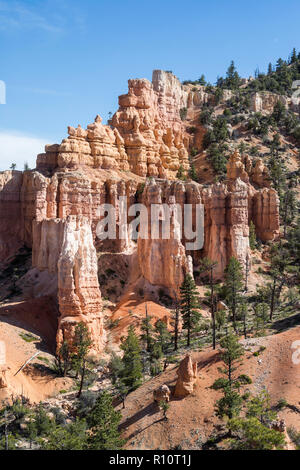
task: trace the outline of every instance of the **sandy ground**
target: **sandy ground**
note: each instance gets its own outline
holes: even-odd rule
[[[223,424],[214,414],[215,401],[220,397],[220,393],[209,388],[220,375],[218,369],[221,365],[219,352],[208,348],[201,352],[193,352],[193,358],[198,364],[199,377],[193,394],[183,399],[171,399],[167,422],[162,419],[162,413],[153,401],[153,391],[165,382],[172,390],[176,382],[178,365],[171,364],[166,371],[144,383],[139,389],[129,395],[126,401],[126,407],[122,412],[122,427],[124,435],[128,440],[126,449],[168,449],[178,447],[189,449],[198,448],[213,434],[221,433]],[[245,373],[252,378],[253,383],[245,387],[255,395],[266,388],[270,394],[273,406],[281,399],[285,399],[289,406],[279,412],[279,417],[284,419],[288,427],[293,426],[300,432],[300,353],[296,341],[300,341],[300,325],[290,328],[291,318],[278,322],[278,333],[271,336],[243,340],[246,351],[239,373]],[[25,306],[18,303],[5,307],[5,311],[0,309],[0,340],[6,344],[6,360],[9,367],[8,376],[9,388],[0,390],[0,401],[13,395],[22,394],[29,397],[32,403],[58,396],[61,390],[68,390],[73,383],[68,379],[56,378],[43,368],[45,360],[52,361],[53,357],[47,341],[47,337],[34,328],[27,329],[24,317],[17,313],[19,308],[22,312]],[[150,300],[142,303],[133,292],[124,297],[113,313],[111,320],[116,323],[110,331],[110,343],[116,348],[121,336],[125,333],[130,323],[139,330],[140,323],[145,314],[145,306],[147,302],[148,312],[154,321],[159,318],[170,323],[170,311]],[[33,365],[15,375],[19,368],[37,351],[40,353],[32,362],[40,365],[40,369]],[[28,332],[36,337],[34,341],[26,342],[20,335]],[[266,347],[258,357],[252,354],[262,346]],[[36,318],[38,328],[41,320],[46,317]],[[299,323],[299,319],[295,314],[295,324]],[[33,310],[29,318],[32,322]]]
[[[209,349],[192,355],[198,364],[199,377],[193,394],[183,399],[172,399],[167,413],[168,421],[162,420],[162,413],[153,401],[153,390],[165,382],[172,389],[176,382],[176,374],[177,366],[171,366],[159,376],[148,381],[128,397],[125,410],[122,411],[123,415],[122,426],[124,431],[124,435],[128,440],[125,448],[132,449],[169,449],[178,446],[182,448],[197,448],[215,432],[222,428],[222,424],[214,414],[214,405],[221,393],[210,388],[216,378],[221,377],[218,369],[221,365],[218,353]],[[253,381],[252,385],[247,386],[252,393],[256,394],[265,388],[270,392],[272,405],[277,403],[280,398],[284,398],[292,407],[296,407],[297,411],[287,408],[279,412],[279,417],[284,418],[288,427],[293,426],[300,432],[300,364],[293,364],[292,355],[295,350],[291,349],[293,342],[300,339],[300,326],[276,335],[258,339],[251,339],[246,341],[247,350],[240,371],[249,375]],[[260,345],[265,345],[266,349],[257,357],[253,356],[253,352],[258,350]]]
[[[172,317],[171,311],[152,301],[140,301],[134,293],[132,293],[124,297],[118,305],[112,315],[112,322],[116,322],[111,332],[111,342],[118,344],[122,336],[126,335],[128,327],[132,324],[135,328],[137,333],[139,333],[141,324],[146,315],[146,308],[150,317],[152,317],[151,322],[153,324],[160,319],[164,321],[169,328]]]
[[[47,335],[41,335],[38,329],[32,327],[28,328],[18,310],[19,304],[6,306],[4,310],[0,309],[0,341],[4,342],[6,351],[6,363],[10,369],[7,372],[8,387],[0,390],[0,401],[4,400],[12,396],[23,395],[29,398],[31,402],[38,402],[50,396],[57,394],[60,390],[69,388],[71,384],[70,379],[56,378],[50,374],[46,367],[48,363],[53,361],[54,357],[51,352]],[[34,358],[30,366],[28,366],[22,371],[15,375],[20,367],[37,352],[39,352],[38,356]],[[36,338],[33,342],[26,342],[20,335],[29,334]],[[29,320],[31,318],[33,311],[28,309],[27,310]],[[39,364],[39,369],[32,364]],[[21,305],[21,311],[25,307]],[[39,325],[37,318],[36,325]]]

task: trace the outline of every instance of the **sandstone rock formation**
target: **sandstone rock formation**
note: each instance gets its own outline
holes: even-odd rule
[[[235,152],[228,161],[227,174],[228,182],[214,184],[202,191],[202,196],[205,208],[205,235],[204,254],[219,263],[214,270],[214,277],[221,278],[231,256],[236,257],[241,263],[245,269],[246,258],[249,253],[249,226],[251,219],[255,226],[257,236],[263,241],[274,239],[279,235],[279,200],[276,192],[272,188],[266,187],[255,189],[251,182],[251,175],[254,174],[250,171],[250,177],[240,156]],[[260,173],[262,183],[267,176],[264,165]]]
[[[77,323],[82,321],[87,325],[94,341],[93,348],[96,352],[100,352],[103,348],[105,337],[103,325],[101,296],[99,288],[97,273],[97,257],[95,248],[93,242],[91,227],[88,219],[81,216],[69,216],[64,223],[64,230],[61,250],[58,261],[58,297],[60,313],[57,341],[58,347],[65,340],[71,343],[74,335],[74,331]]]
[[[252,161],[248,155],[241,157],[237,150],[230,156],[228,161],[227,168],[227,178],[230,180],[234,180],[238,178],[247,183],[250,183],[259,188],[270,187],[270,178],[268,169],[260,158],[256,159],[254,166]]]
[[[178,369],[177,373],[178,377],[175,388],[174,396],[178,398],[186,396],[193,393],[195,384],[197,379],[197,362],[193,363],[191,354],[188,354],[181,362]]]
[[[265,91],[261,92],[257,92],[252,95],[251,100],[251,110],[255,112],[263,112],[267,114],[272,113],[275,105],[279,100],[286,108],[291,104],[291,100],[287,98],[277,94]]]
[[[264,164],[262,160],[263,159],[258,158],[256,161],[255,166],[251,168],[250,172],[250,175],[252,183],[260,188],[266,187],[270,187],[271,185],[270,179],[269,172],[267,168]]]
[[[300,99],[297,97],[293,97],[291,98],[287,96],[278,95],[278,94],[266,91],[259,91],[261,92],[256,92],[252,94],[251,99],[251,105],[250,109],[255,112],[259,112],[266,115],[272,113],[275,105],[278,101],[282,103],[286,109],[289,109],[299,114],[300,106]]]
[[[252,203],[249,212],[249,219],[254,221],[257,237],[263,241],[272,240],[279,235],[279,228],[280,224],[279,219],[279,199],[277,193],[273,188],[269,189],[265,188],[254,193],[251,202]]]
[[[169,197],[169,204],[162,205],[162,193],[160,188],[153,179],[145,187],[143,195],[143,202],[147,210],[143,214],[141,218],[141,227],[144,227],[146,233],[140,233],[138,240],[138,252],[140,268],[144,278],[154,285],[158,285],[167,287],[173,295],[179,294],[179,288],[183,281],[186,274],[192,272],[191,260],[187,257],[185,249],[181,241],[180,225],[178,218],[176,203],[174,195]],[[159,221],[164,222],[170,220],[170,224],[163,233],[164,229],[159,227]],[[153,205],[156,205],[157,213],[153,213]]]
[[[171,393],[169,387],[165,384],[163,384],[157,389],[153,391],[153,395],[154,401],[158,403],[162,401],[164,401],[169,402]]]
[[[37,155],[37,169],[23,172],[11,171],[0,173],[0,263],[5,262],[24,245],[32,251],[32,268],[23,280],[30,284],[32,297],[50,295],[58,299],[60,314],[57,338],[60,345],[64,338],[71,339],[76,323],[82,320],[90,327],[95,343],[95,351],[100,352],[105,339],[101,309],[101,297],[97,275],[97,253],[132,256],[139,261],[135,265],[137,279],[153,286],[165,288],[172,297],[176,296],[186,273],[193,273],[193,268],[205,255],[219,263],[213,274],[220,279],[231,256],[237,257],[244,267],[249,250],[249,222],[254,221],[257,236],[263,241],[275,239],[279,232],[279,202],[276,192],[271,188],[267,169],[259,158],[254,166],[248,155],[241,157],[235,152],[229,159],[227,181],[206,186],[189,181],[176,180],[176,174],[181,165],[184,171],[189,169],[188,150],[191,138],[180,115],[185,110],[192,113],[204,103],[213,102],[214,97],[199,86],[182,85],[172,73],[154,70],[152,83],[145,79],[128,80],[128,94],[119,97],[119,108],[108,124],[104,125],[99,115],[84,130],[81,126],[68,128],[68,136],[61,144],[47,145],[44,154]],[[180,231],[179,217],[186,203],[191,205],[191,230],[194,234],[204,205],[204,244],[192,250],[189,234]],[[115,211],[116,223],[116,239],[101,239],[97,236],[100,220],[104,220],[104,214],[99,214],[100,204],[111,204]],[[141,220],[149,224],[139,231],[138,241],[132,239],[132,214],[123,217],[122,208],[142,201],[146,209],[141,215]],[[162,223],[171,213],[170,236],[164,237],[160,228],[157,237],[151,238],[150,216],[152,203],[158,206],[156,217]],[[230,99],[231,92],[225,92],[223,100]],[[144,229],[149,238],[141,236]]]
[[[249,175],[245,168],[245,166],[237,150],[230,156],[230,157],[227,164],[227,178],[234,181],[238,178],[247,183],[249,182]]]
[[[184,127],[179,114],[180,109],[186,105],[187,95],[177,78],[171,74],[160,71],[153,71],[153,85],[146,79],[128,81],[129,94],[119,97],[119,109],[112,119],[112,124],[119,132],[124,140],[124,145],[127,153],[131,171],[141,176],[149,176],[174,178],[180,166],[185,170],[189,169],[187,146],[187,138],[184,134]]]
[[[10,256],[23,245],[23,228],[21,218],[20,189],[22,184],[23,176],[22,172],[16,171],[6,171],[0,174],[0,263],[2,262]]]
[[[57,346],[61,345],[65,339],[71,343],[76,324],[82,321],[88,326],[93,340],[93,346],[95,353],[103,350],[105,339],[105,334],[103,326],[101,294],[99,290],[97,256],[92,234],[90,218],[80,215],[71,215],[63,219],[46,219],[33,223],[33,245],[32,260],[35,282],[45,283],[45,273],[49,291],[42,290],[44,295],[57,294],[60,314],[58,321]]]
[[[77,128],[72,127],[68,128],[69,137],[59,145],[46,146],[45,153],[38,156],[37,163],[37,169],[43,171],[51,171],[57,168],[77,168],[83,165],[93,168],[129,170],[140,176],[156,176],[174,178],[180,166],[186,171],[189,167],[187,147],[188,143],[188,136],[184,131],[184,126],[180,118],[179,110],[187,105],[187,98],[188,94],[175,76],[169,73],[161,71],[153,71],[153,84],[145,79],[128,80],[128,94],[119,96],[120,107],[111,120],[112,126],[103,125],[101,117],[97,115],[94,122],[83,129],[79,124]]]

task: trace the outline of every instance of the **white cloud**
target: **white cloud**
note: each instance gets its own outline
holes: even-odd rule
[[[0,30],[5,31],[13,28],[32,29],[40,29],[52,33],[58,33],[64,31],[60,24],[54,24],[54,22],[50,20],[46,17],[36,12],[34,8],[27,7],[23,4],[19,2],[3,0],[4,1],[0,1]]]
[[[44,146],[50,142],[40,138],[21,134],[15,131],[0,131],[0,171],[9,169],[12,163],[16,163],[18,170],[23,170],[25,161],[27,162],[30,168],[35,168],[36,164],[36,155],[44,152]]]

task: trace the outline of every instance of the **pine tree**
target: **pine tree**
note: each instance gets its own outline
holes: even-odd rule
[[[73,366],[76,371],[80,376],[80,383],[78,395],[78,399],[81,395],[84,383],[85,373],[86,375],[87,359],[88,355],[93,343],[91,337],[88,327],[82,322],[76,324],[74,338],[72,348],[73,346],[74,352],[72,355],[72,362]]]
[[[225,375],[226,378],[217,379],[213,386],[216,389],[223,389],[223,396],[216,404],[216,409],[217,415],[221,417],[226,416],[230,419],[240,414],[242,398],[237,391],[242,384],[251,382],[250,378],[246,376],[242,376],[236,377],[234,373],[237,369],[237,366],[241,363],[241,359],[244,353],[244,349],[239,343],[237,337],[231,332],[226,331],[226,336],[221,339],[220,344],[223,349],[221,357],[225,367],[219,370]]]
[[[268,73],[267,71],[268,75],[271,75],[273,71],[273,68],[272,63],[269,63],[268,68]]]
[[[289,231],[287,236],[288,240],[287,246],[289,254],[291,258],[292,263],[299,269],[300,265],[300,218],[298,218],[295,227],[294,227]]]
[[[281,209],[284,228],[284,238],[286,238],[287,226],[292,224],[296,215],[297,211],[297,204],[296,193],[292,189],[288,189],[283,195]]]
[[[239,344],[238,339],[230,330],[220,341],[220,345],[223,350],[221,357],[225,365],[225,367],[222,372],[227,376],[229,386],[232,387],[235,380],[233,376],[234,373],[237,369],[237,365],[240,364],[244,351],[243,347]]]
[[[130,390],[128,386],[126,386],[121,378],[119,378],[116,383],[115,386],[116,389],[120,398],[121,398],[123,406],[123,409],[125,409],[125,401],[128,394]]]
[[[185,176],[184,168],[183,168],[182,164],[180,164],[179,169],[178,169],[176,177],[181,180],[185,180],[186,179]]]
[[[111,374],[112,378],[112,383],[115,384],[118,380],[120,378],[123,376],[124,365],[121,357],[119,356],[114,352],[112,352],[109,364],[109,370]]]
[[[227,303],[232,313],[233,321],[233,325],[236,332],[236,316],[238,303],[240,299],[240,292],[242,291],[243,285],[242,281],[243,279],[243,274],[241,265],[236,258],[232,257],[230,260],[225,272],[225,281],[226,297]]]
[[[251,250],[255,250],[256,248],[256,231],[255,226],[252,220],[251,220],[249,228],[249,243]]]
[[[56,426],[51,432],[47,434],[47,438],[42,440],[42,450],[85,450],[87,447],[86,424],[84,420],[78,420],[79,419],[65,426]]]
[[[56,364],[60,374],[65,377],[66,377],[71,368],[72,364],[72,358],[70,348],[68,342],[64,340],[60,348],[59,348],[56,360]]]
[[[247,321],[248,307],[246,301],[242,301],[239,306],[239,310],[240,316],[243,322],[243,329],[244,336],[245,340],[247,337]]]
[[[159,405],[163,412],[163,416],[164,420],[168,420],[167,413],[168,409],[170,408],[170,404],[167,401],[163,400],[159,402]]]
[[[128,333],[127,337],[123,340],[121,344],[121,348],[124,352],[122,360],[124,367],[122,374],[122,378],[123,382],[130,390],[134,390],[141,384],[142,380],[142,370],[143,370],[141,358],[141,351],[139,343],[138,338],[135,333],[134,327],[131,325],[128,329]]]
[[[187,329],[187,346],[190,347],[190,342],[192,329],[196,326],[200,318],[199,307],[199,303],[198,292],[193,277],[189,274],[187,274],[180,288],[181,298],[180,302],[182,318],[183,318],[183,328]]]
[[[144,342],[146,349],[147,352],[150,352],[152,344],[153,344],[153,338],[152,336],[154,329],[151,322],[152,318],[148,313],[147,302],[145,305],[145,316],[142,321],[141,326],[142,335],[141,336],[141,340]]]
[[[265,325],[267,322],[269,318],[268,311],[268,307],[267,303],[262,302],[262,303],[257,304],[254,309],[255,317],[255,325],[256,333],[263,333],[264,331]]]
[[[170,343],[170,340],[171,336],[168,330],[167,326],[165,322],[161,320],[158,320],[155,324],[155,331],[157,340],[159,343],[161,347],[162,352],[165,353]]]
[[[278,154],[274,146],[274,148],[268,162],[268,166],[272,183],[274,188],[277,192],[281,202],[282,200],[282,195],[286,186],[286,171],[285,166],[283,161]]]
[[[285,443],[284,434],[265,425],[261,424],[257,418],[235,418],[229,421],[229,427],[231,432],[240,437],[232,439],[230,440],[231,450],[271,450],[275,449],[280,450],[284,449]]]
[[[202,74],[198,80],[198,83],[203,86],[205,86],[207,84],[205,78],[204,74]]]
[[[230,89],[236,89],[239,87],[240,83],[240,78],[235,66],[234,61],[231,61],[230,65],[227,70],[226,75],[225,83],[225,87],[227,87]]]
[[[175,309],[173,319],[174,317],[174,350],[177,351],[178,347],[179,328],[180,314],[180,305],[176,296],[175,303]]]
[[[281,101],[279,99],[275,104],[273,110],[272,116],[278,124],[282,120],[286,113],[286,111],[285,107]]]
[[[37,408],[34,417],[34,423],[36,430],[36,435],[39,436],[45,436],[49,435],[53,431],[55,424],[50,418],[47,413],[42,404],[40,403]]]
[[[218,104],[219,104],[223,97],[224,93],[222,89],[220,88],[216,88],[215,93],[215,103]]]
[[[124,442],[121,438],[118,430],[121,419],[121,414],[119,411],[115,411],[112,402],[112,396],[107,391],[103,391],[97,399],[95,405],[89,414],[87,420],[90,433],[88,440],[88,448],[92,450],[115,450],[119,449],[123,446]]]
[[[285,63],[285,61],[281,58],[280,57],[277,61],[276,66],[276,70],[279,71],[282,69]]]
[[[277,418],[276,413],[270,409],[270,398],[267,392],[263,391],[260,395],[252,398],[248,404],[245,417],[235,417],[229,421],[229,429],[234,436],[231,440],[231,449],[238,450],[264,450],[283,449],[285,444],[284,434],[277,430],[271,428],[270,423]]]
[[[163,354],[162,347],[160,342],[154,342],[151,349],[150,356],[150,375],[155,376],[162,372],[162,364],[161,360],[163,356]]]
[[[294,47],[292,51],[290,63],[292,64],[296,62],[297,62],[297,53],[295,48]]]
[[[250,268],[250,259],[249,254],[248,252],[246,256],[245,273],[245,284],[244,288],[245,292],[248,292],[248,280]]]
[[[190,166],[190,168],[189,175],[192,180],[198,182],[198,176],[194,165],[193,162]]]
[[[272,249],[271,260],[271,265],[269,273],[272,279],[270,290],[270,313],[269,320],[272,321],[275,308],[280,296],[281,291],[284,284],[287,280],[286,275],[286,269],[290,261],[287,252],[279,245],[273,245]]]
[[[210,258],[204,258],[201,262],[200,267],[200,271],[203,272],[209,272],[210,288],[210,305],[212,322],[213,338],[213,349],[217,348],[216,347],[216,316],[215,309],[216,311],[215,304],[214,284],[213,277],[213,271],[217,265],[218,263],[209,259]]]

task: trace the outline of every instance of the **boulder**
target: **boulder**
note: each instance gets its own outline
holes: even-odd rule
[[[191,354],[188,354],[181,362],[178,369],[177,374],[178,376],[175,388],[174,396],[179,398],[180,397],[184,397],[192,393],[193,393],[195,384],[197,379],[197,363],[193,362]]]
[[[169,402],[171,393],[169,387],[165,384],[164,384],[160,386],[160,387],[153,391],[153,395],[154,401],[158,403],[162,401],[164,401]]]

